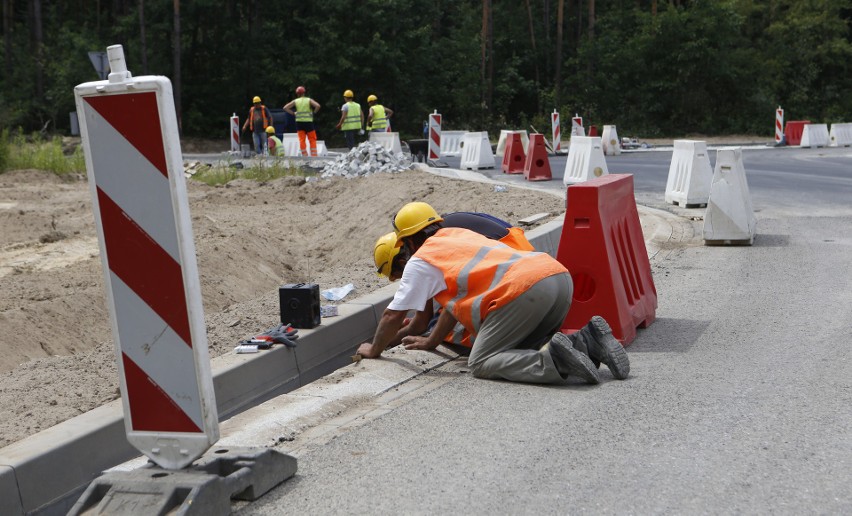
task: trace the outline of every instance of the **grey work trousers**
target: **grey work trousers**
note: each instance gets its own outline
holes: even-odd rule
[[[549,351],[540,349],[554,333],[558,332],[567,315],[573,293],[573,284],[569,273],[562,273],[542,279],[513,301],[486,316],[475,339],[468,361],[472,372],[477,378],[500,379],[518,382],[551,384],[564,382],[563,378],[558,372]]]

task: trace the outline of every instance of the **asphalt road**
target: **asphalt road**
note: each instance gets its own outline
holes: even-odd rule
[[[744,162],[758,222],[755,243],[749,247],[703,246],[699,210],[669,209],[662,203],[671,152],[634,153],[606,159],[610,173],[634,173],[637,200],[678,214],[683,240],[653,261],[652,268],[659,299],[656,321],[628,347],[632,367],[630,379],[616,382],[606,371],[601,386],[536,386],[474,379],[457,364],[434,370],[420,379],[435,386],[397,401],[384,415],[352,428],[299,456],[299,474],[257,501],[237,509],[239,514],[852,514],[852,345],[852,149],[777,149],[744,151]],[[553,168],[561,174],[565,158],[555,158]],[[562,188],[561,181],[553,180],[547,187]]]

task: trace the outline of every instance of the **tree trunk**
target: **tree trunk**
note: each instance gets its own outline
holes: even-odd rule
[[[540,84],[540,77],[538,61],[538,56],[536,47],[534,27],[531,5],[530,4],[530,0],[526,0],[526,4],[529,24],[530,36],[534,67],[536,90],[537,108],[538,112],[541,112],[541,106],[539,90]]]
[[[144,14],[144,0],[138,0],[139,18],[141,62],[143,75],[148,75],[147,50],[146,36]]]
[[[564,2],[566,0],[558,0],[557,9],[556,47],[555,58],[554,98],[556,104],[555,108],[559,110],[560,104],[561,81],[562,61],[563,39]]]
[[[173,0],[174,12],[173,52],[173,89],[175,108],[179,133],[181,128],[181,39],[180,16],[180,0]]]
[[[44,82],[43,73],[44,69],[43,54],[43,33],[41,0],[31,0],[31,4],[33,47],[35,58],[35,75],[36,73],[35,95],[38,103],[42,102],[44,94]]]
[[[3,0],[3,29],[4,37],[5,77],[10,78],[12,74],[12,21],[12,8],[13,10],[12,0]]]
[[[488,51],[490,47],[489,36],[490,38],[489,30],[490,6],[491,0],[483,0],[482,5],[481,47],[481,75],[482,95],[481,99],[482,103],[483,114],[486,114],[490,108],[488,77],[488,67],[489,55]]]

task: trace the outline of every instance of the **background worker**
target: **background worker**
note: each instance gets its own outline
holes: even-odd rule
[[[297,132],[299,140],[301,155],[308,156],[307,152],[305,138],[308,138],[310,145],[310,156],[317,156],[317,140],[314,122],[314,114],[318,112],[320,108],[320,104],[305,95],[306,91],[304,86],[298,86],[295,91],[298,97],[282,107],[286,112],[295,115]],[[295,106],[295,113],[293,110]]]
[[[270,126],[266,128],[268,153],[272,156],[276,156],[283,153],[283,146],[282,142],[276,135],[274,126],[270,125]]]
[[[468,362],[475,377],[535,383],[560,383],[572,375],[593,384],[601,382],[591,357],[606,364],[616,378],[623,379],[629,374],[629,360],[621,344],[612,336],[610,327],[603,318],[596,316],[579,332],[570,336],[558,332],[570,307],[573,286],[569,272],[556,260],[544,253],[515,250],[469,230],[458,228],[441,228],[440,223],[426,220],[426,226],[396,227],[404,243],[398,254],[405,263],[399,289],[383,314],[373,340],[359,346],[358,353],[367,358],[377,358],[396,336],[409,310],[422,311],[432,297],[445,308],[429,337],[407,336],[402,341],[407,349],[434,349],[458,320],[475,337]]]
[[[368,96],[368,103],[370,107],[367,119],[367,129],[373,132],[387,132],[389,127],[389,119],[393,114],[392,110],[379,104],[376,95],[372,94]]]
[[[364,115],[360,105],[353,100],[354,94],[352,90],[346,90],[343,94],[345,102],[341,108],[341,118],[335,127],[343,131],[347,146],[350,149],[355,148],[356,134],[364,134],[363,128],[364,122]]]
[[[251,130],[256,154],[261,156],[267,149],[266,145],[267,139],[266,130],[272,123],[272,117],[270,112],[266,106],[262,104],[261,98],[258,95],[253,98],[253,105],[250,109],[248,116],[241,130],[245,132],[247,128]]]

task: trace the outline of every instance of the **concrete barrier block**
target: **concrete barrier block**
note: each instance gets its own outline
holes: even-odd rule
[[[713,177],[713,172],[707,151],[706,142],[691,140],[675,140],[665,194],[665,202],[669,204],[676,204],[682,207],[693,207],[706,206],[710,193],[710,184]]]
[[[23,516],[24,514],[20,499],[15,472],[10,466],[0,466],[0,514],[11,516]]]

